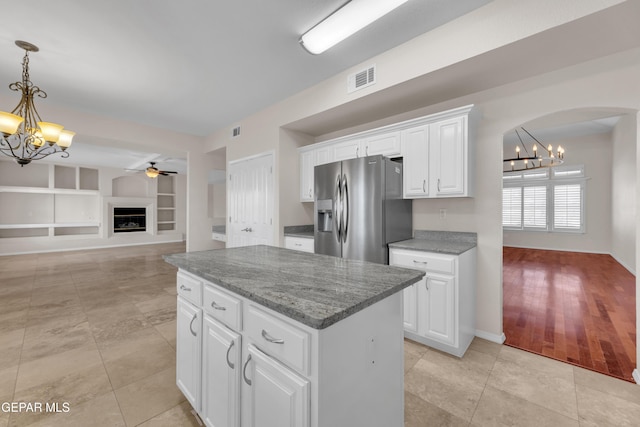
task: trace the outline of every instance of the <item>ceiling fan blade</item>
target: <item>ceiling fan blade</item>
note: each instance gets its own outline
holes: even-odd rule
[[[163,170],[160,172],[166,175],[167,174],[176,174],[179,172],[173,171],[166,171]]]

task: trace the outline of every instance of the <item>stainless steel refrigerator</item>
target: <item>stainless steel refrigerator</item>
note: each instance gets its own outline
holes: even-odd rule
[[[412,201],[402,199],[402,164],[381,156],[370,156],[322,165],[314,167],[315,190],[314,219],[315,253],[325,254],[352,259],[388,264],[388,243],[412,238]]]

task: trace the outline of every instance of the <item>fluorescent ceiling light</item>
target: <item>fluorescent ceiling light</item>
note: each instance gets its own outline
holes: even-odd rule
[[[351,0],[322,21],[306,33],[300,38],[300,42],[305,49],[313,54],[319,54],[345,39],[383,16],[409,0]]]

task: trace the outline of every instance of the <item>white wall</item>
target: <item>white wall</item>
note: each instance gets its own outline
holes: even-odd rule
[[[613,207],[611,203],[612,185],[612,169],[611,165],[613,146],[611,134],[598,134],[552,141],[548,140],[543,141],[543,145],[550,144],[555,147],[559,144],[566,149],[564,165],[584,165],[587,178],[585,196],[585,233],[568,233],[508,231],[504,231],[504,245],[509,246],[555,250],[602,253],[611,254],[611,220]]]
[[[636,200],[636,183],[637,169],[635,160],[636,156],[636,139],[638,131],[634,114],[621,117],[614,130],[612,138],[613,145],[612,162],[613,160],[611,202],[612,211],[611,240],[611,255],[635,275],[636,267],[636,219],[637,215]]]

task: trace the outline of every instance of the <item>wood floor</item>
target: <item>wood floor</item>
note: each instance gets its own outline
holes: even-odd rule
[[[567,362],[632,382],[632,372],[636,365],[636,312],[635,277],[609,255],[527,249],[504,247],[503,252],[503,306],[505,344]]]

